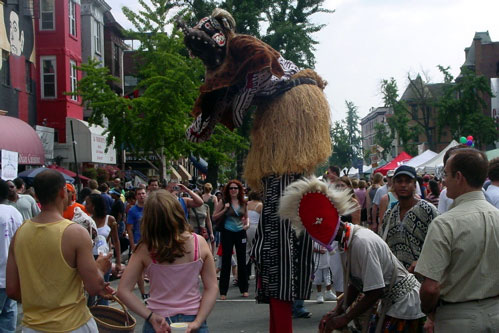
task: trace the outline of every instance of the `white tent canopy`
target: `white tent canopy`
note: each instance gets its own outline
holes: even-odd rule
[[[424,170],[424,172],[435,173],[437,169],[443,167],[443,158],[445,154],[450,148],[458,145],[458,143],[454,140],[451,141],[447,147],[443,149],[440,153],[432,158],[426,162],[416,167],[417,170]]]
[[[411,166],[415,168],[427,162],[433,158],[437,155],[439,155],[437,153],[430,150],[426,150],[421,154],[415,157],[408,161],[405,165]]]

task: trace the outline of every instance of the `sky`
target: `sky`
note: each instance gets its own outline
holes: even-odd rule
[[[471,46],[475,32],[489,31],[492,41],[499,41],[499,0],[325,0],[324,8],[335,10],[333,14],[317,14],[312,17],[313,22],[327,25],[312,37],[320,43],[315,47],[316,64],[315,69],[328,83],[325,92],[331,108],[332,121],[342,120],[346,114],[345,100],[353,102],[358,108],[358,113],[361,118],[367,115],[372,107],[383,106],[380,84],[383,79],[396,78],[400,96],[408,85],[408,74],[413,78],[419,73],[431,83],[443,82],[443,77],[436,66],[451,66],[451,73],[456,77],[465,59],[464,48]],[[133,8],[139,8],[135,2],[119,0],[105,0],[112,8],[113,17],[125,28],[132,28],[120,10],[123,5]]]

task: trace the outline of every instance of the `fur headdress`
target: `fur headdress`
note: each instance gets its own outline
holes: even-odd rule
[[[280,200],[279,214],[282,218],[291,220],[293,228],[300,232],[306,230],[315,241],[331,250],[331,243],[333,242],[339,227],[339,215],[347,215],[358,209],[358,204],[354,201],[352,201],[350,192],[345,190],[338,190],[319,180],[315,177],[310,177],[294,182],[288,186]]]

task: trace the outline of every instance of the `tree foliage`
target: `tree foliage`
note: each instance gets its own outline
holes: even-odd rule
[[[397,140],[398,145],[401,145],[406,152],[411,155],[415,155],[417,153],[417,149],[411,141],[418,136],[419,129],[417,124],[413,125],[409,123],[410,119],[409,117],[410,113],[407,105],[404,101],[399,100],[398,87],[394,77],[389,80],[383,80],[381,85],[384,103],[385,107],[389,107],[393,109],[393,114],[386,118],[392,133],[397,133]]]
[[[149,4],[142,0],[138,0],[143,9],[135,12],[124,6],[123,12],[134,26],[133,30],[127,31],[130,37],[139,41],[141,45],[136,52],[135,61],[138,71],[140,97],[129,99],[118,96],[110,89],[106,82],[113,79],[106,68],[101,68],[97,62],[91,61],[80,68],[87,74],[79,83],[78,93],[82,98],[84,106],[92,110],[89,122],[102,125],[108,119],[108,142],[114,138],[117,145],[137,154],[154,153],[159,159],[161,176],[165,177],[166,167],[169,162],[192,153],[206,157],[220,164],[231,162],[231,154],[237,146],[245,146],[244,139],[220,126],[216,130],[211,141],[201,144],[190,143],[185,138],[185,130],[193,120],[189,114],[199,93],[198,90],[204,71],[201,61],[188,58],[183,42],[183,36],[176,30],[167,34],[166,27],[170,16],[169,11],[176,7],[169,0],[154,0]]]
[[[349,143],[349,135],[346,128],[344,121],[335,121],[330,131],[331,140],[333,147],[333,152],[329,159],[329,165],[337,165],[341,167],[350,167],[352,164],[351,156],[353,152]]]
[[[475,145],[480,148],[493,142],[498,139],[498,132],[495,124],[492,118],[485,115],[483,111],[487,112],[487,104],[484,97],[493,95],[488,81],[486,77],[477,75],[468,68],[464,67],[461,70],[461,75],[456,79],[454,84],[450,85],[446,88],[445,93],[439,103],[439,128],[449,127],[454,139],[458,140],[460,136],[467,136],[472,135],[475,140]],[[448,81],[452,82],[453,78],[449,71],[449,67],[438,66]]]
[[[386,158],[390,155],[392,144],[392,142],[394,138],[393,134],[388,130],[386,125],[382,123],[376,123],[374,127],[375,132],[374,139],[374,143],[378,145],[383,148],[383,150],[382,154],[384,159],[388,159]]]

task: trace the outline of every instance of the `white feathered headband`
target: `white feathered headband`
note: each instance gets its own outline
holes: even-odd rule
[[[280,200],[279,213],[281,218],[290,220],[294,229],[301,233],[305,229],[314,240],[331,251],[331,244],[336,236],[340,222],[339,216],[350,214],[358,209],[358,204],[353,200],[349,190],[338,190],[319,180],[315,177],[310,177],[294,182],[288,186]]]

